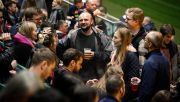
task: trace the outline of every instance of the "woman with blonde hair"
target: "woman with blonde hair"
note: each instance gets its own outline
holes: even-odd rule
[[[129,29],[124,27],[120,28],[118,28],[113,37],[113,39],[112,39],[115,50],[112,53],[112,55],[111,60],[109,64],[112,65],[118,65],[120,69],[121,67],[124,73],[124,79],[126,87],[126,92],[123,100],[125,100],[127,101],[132,99],[136,97],[137,93],[132,91],[131,88],[130,81],[131,83],[131,78],[136,77],[140,77],[140,75],[139,71],[140,67],[138,59],[135,53],[130,50],[130,49],[134,48],[131,45],[131,33]]]
[[[21,65],[26,67],[28,61],[32,53],[32,49],[35,48],[36,43],[35,40],[37,40],[37,28],[35,23],[27,21],[23,22],[22,23],[19,27],[19,33],[18,31],[14,37],[14,52],[13,54],[14,58],[17,62],[18,63]]]
[[[4,8],[4,4],[3,4],[2,0],[0,0],[0,9],[3,9]]]

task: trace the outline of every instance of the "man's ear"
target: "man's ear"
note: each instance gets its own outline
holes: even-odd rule
[[[46,70],[47,66],[48,66],[48,62],[46,61],[42,61],[41,64],[41,70]]]
[[[71,60],[70,64],[68,65],[72,66],[75,66],[75,60]]]
[[[91,25],[93,25],[95,21],[93,19],[91,22]]]
[[[120,91],[119,91],[121,96],[124,96],[125,92],[125,91],[124,87],[120,87]]]
[[[152,42],[149,42],[148,44],[149,48],[152,47]]]

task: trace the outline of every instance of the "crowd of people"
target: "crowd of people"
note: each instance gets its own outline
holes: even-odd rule
[[[156,29],[155,25],[152,21],[150,17],[145,16],[143,9],[136,7],[128,8],[120,19],[120,23],[117,28],[112,37],[107,35],[107,29],[106,24],[103,20],[98,18],[96,15],[105,16],[107,12],[106,8],[102,4],[102,0],[86,0],[86,2],[79,0],[74,0],[72,5],[67,9],[64,5],[62,0],[0,0],[0,87],[0,102],[34,102],[38,101],[43,102],[180,102],[180,53],[178,50],[178,45],[174,42],[175,30],[172,24],[164,24],[160,26],[160,29]]]

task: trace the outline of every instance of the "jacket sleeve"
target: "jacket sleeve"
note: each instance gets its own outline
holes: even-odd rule
[[[12,47],[10,48],[4,50],[6,51],[1,52],[0,55],[0,65],[4,65],[0,67],[4,68],[7,68],[9,67],[11,62],[13,59],[12,52],[13,54],[13,48]],[[7,69],[7,70],[8,70],[9,69]]]
[[[157,77],[157,71],[154,67],[153,63],[148,63],[150,62],[144,64],[144,66],[143,73],[141,81],[142,81],[140,89],[139,98],[139,102],[150,102],[150,101],[152,97],[153,91],[155,87],[156,75]]]
[[[131,86],[130,82],[132,81],[130,81],[132,77],[140,77],[140,72],[139,74],[140,70],[140,67],[138,59],[135,53],[133,52],[128,52],[126,55],[125,61],[124,62],[121,67],[122,67],[124,74],[124,78],[126,86],[126,90],[127,96],[131,94],[133,91],[131,90]]]
[[[130,52],[128,56],[128,57],[127,61],[128,59],[127,63],[128,61],[127,65],[129,68],[129,72],[128,70],[129,76],[130,79],[129,78],[129,81],[132,77],[140,77],[140,72],[139,74],[140,70],[140,67],[138,59],[136,55],[134,54],[136,53]]]
[[[98,61],[102,61],[109,62],[110,60],[110,55],[113,50],[113,47],[111,41],[113,40],[111,38],[103,34],[102,33],[100,37],[101,41],[100,49],[97,53],[96,51],[95,54],[94,58],[98,60]]]

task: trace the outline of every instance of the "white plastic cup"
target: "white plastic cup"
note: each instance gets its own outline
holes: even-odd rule
[[[91,48],[84,48],[84,53],[91,53]]]

